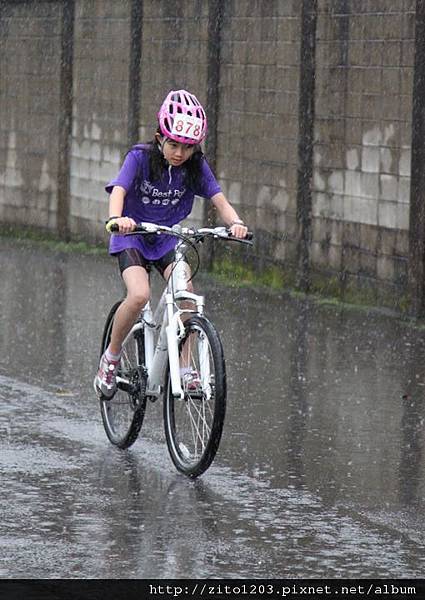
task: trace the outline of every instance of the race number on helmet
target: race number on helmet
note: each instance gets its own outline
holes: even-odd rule
[[[159,126],[162,134],[168,138],[180,143],[189,144],[199,144],[205,138],[207,129],[207,121],[205,112],[197,97],[185,90],[178,90],[176,91],[170,91],[163,103],[158,113]]]

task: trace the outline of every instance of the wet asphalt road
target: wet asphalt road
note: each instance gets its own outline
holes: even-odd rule
[[[139,441],[128,451],[115,450],[106,439],[92,388],[103,322],[111,304],[122,294],[114,262],[105,257],[58,254],[35,245],[23,245],[0,239],[0,474],[0,578],[157,578],[194,577],[359,578],[422,577],[425,570],[424,455],[425,333],[386,315],[322,306],[272,293],[221,287],[205,277],[197,285],[207,296],[208,313],[222,334],[229,377],[228,410],[222,444],[213,466],[199,479],[192,482],[176,472],[167,454],[162,425],[162,405],[150,403]]]

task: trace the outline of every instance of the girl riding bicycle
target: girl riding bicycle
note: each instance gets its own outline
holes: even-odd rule
[[[111,255],[117,256],[120,270],[127,292],[126,297],[116,312],[109,346],[101,358],[98,372],[94,381],[96,393],[110,399],[116,391],[116,372],[119,365],[122,343],[150,297],[149,272],[153,265],[166,280],[170,276],[174,260],[174,250],[177,240],[169,236],[124,236],[134,230],[137,222],[147,222],[171,226],[183,221],[191,212],[195,194],[210,199],[220,217],[235,237],[244,238],[247,233],[247,228],[222,192],[200,148],[200,144],[205,138],[207,130],[207,119],[203,108],[195,96],[184,90],[170,91],[158,112],[158,129],[151,143],[135,145],[128,153],[117,177],[105,187],[110,194],[108,222],[112,220],[119,226],[119,233],[111,237],[109,251]],[[191,377],[192,373],[188,372],[181,375]]]

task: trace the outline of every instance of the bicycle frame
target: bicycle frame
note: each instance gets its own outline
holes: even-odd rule
[[[163,384],[167,360],[169,363],[171,386],[173,396],[183,399],[184,395],[181,384],[179,357],[179,342],[184,337],[185,331],[182,317],[193,313],[204,314],[204,297],[187,291],[187,280],[182,271],[186,269],[186,264],[183,260],[186,247],[185,242],[180,242],[176,247],[176,257],[174,266],[171,274],[155,310],[153,312],[150,300],[143,309],[140,317],[128,334],[125,341],[137,331],[143,328],[145,348],[144,366],[147,372],[147,378],[146,395],[155,399],[159,397],[163,391]],[[196,309],[178,307],[177,303],[190,302]],[[159,331],[158,338],[155,345],[155,334]],[[142,368],[141,359],[138,356],[138,364]],[[117,381],[121,381],[118,376]]]

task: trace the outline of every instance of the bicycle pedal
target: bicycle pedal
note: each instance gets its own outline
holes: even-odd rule
[[[111,396],[105,396],[101,391],[96,389],[95,391],[97,396],[98,400],[104,402],[108,402],[114,398],[115,394],[115,391],[114,394]]]
[[[99,401],[106,401],[110,400],[113,396],[109,397],[106,397],[96,385],[96,384],[94,381],[93,384],[94,391]]]

